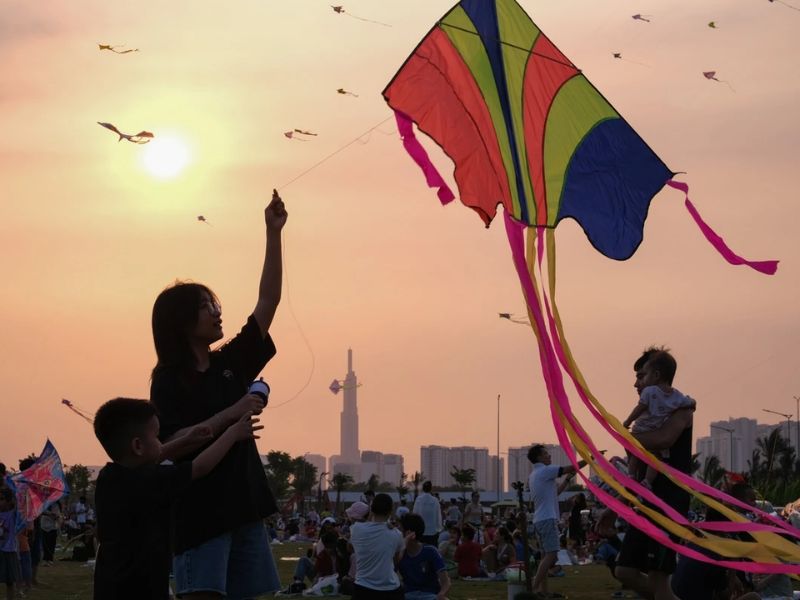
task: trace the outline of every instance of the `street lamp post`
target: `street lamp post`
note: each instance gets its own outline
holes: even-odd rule
[[[721,426],[712,424],[711,423],[710,428],[714,429],[718,429],[729,433],[730,439],[730,471],[734,471],[733,462],[734,464],[733,451],[734,447],[733,440],[733,434],[736,429]]]
[[[790,444],[790,430],[792,414],[788,414],[768,409],[761,409],[765,412],[773,414],[784,417],[787,421],[787,439]]]
[[[497,450],[496,459],[496,478],[497,502],[500,502],[501,473],[500,462],[500,399],[501,395],[497,394],[497,425],[496,452]]]

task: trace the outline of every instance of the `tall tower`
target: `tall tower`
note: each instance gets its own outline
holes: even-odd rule
[[[343,408],[341,413],[340,442],[340,462],[355,464],[360,463],[359,434],[357,404],[357,377],[353,370],[352,349],[348,349],[348,370],[342,386],[343,396]]]

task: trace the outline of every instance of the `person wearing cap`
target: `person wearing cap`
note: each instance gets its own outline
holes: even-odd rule
[[[357,564],[353,546],[348,541],[347,548],[350,562],[347,574],[340,579],[340,592],[344,594],[352,595],[354,585],[357,574]],[[357,501],[352,504],[345,512],[348,519],[351,524],[364,522],[369,514],[369,507],[365,502]]]

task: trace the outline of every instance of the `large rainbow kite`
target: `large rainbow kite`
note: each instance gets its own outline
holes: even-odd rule
[[[455,197],[414,135],[413,124],[433,139],[454,162],[460,201],[476,211],[488,227],[501,204],[512,254],[538,344],[543,375],[550,401],[552,418],[558,439],[575,465],[579,454],[620,497],[616,498],[582,475],[589,489],[627,521],[660,542],[693,558],[747,571],[800,573],[799,530],[758,510],[759,522],[753,523],[730,507],[753,508],[664,464],[651,454],[593,396],[571,353],[555,301],[556,267],[554,228],[564,217],[576,219],[597,251],[616,260],[628,259],[641,243],[650,201],[666,185],[684,192],[686,207],[709,242],[732,264],[745,265],[765,274],[775,274],[778,261],[750,261],[734,253],[700,216],[688,197],[688,185],[673,180],[673,173],[570,60],[561,53],[514,0],[463,0],[446,13],[423,39],[382,93],[395,114],[405,148],[423,171],[429,186],[437,188],[442,204]],[[613,466],[600,452],[573,412],[564,382],[565,374],[594,418],[625,448],[660,471],[702,503],[721,512],[731,521],[694,523]]]

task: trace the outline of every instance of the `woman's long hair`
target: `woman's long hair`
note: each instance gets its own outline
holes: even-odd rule
[[[188,374],[197,364],[189,342],[190,333],[197,323],[199,311],[204,300],[204,294],[208,295],[212,301],[218,304],[217,296],[205,285],[187,282],[177,282],[172,286],[167,288],[160,293],[154,304],[152,314],[152,327],[154,343],[157,356],[157,363],[152,372],[152,377],[163,369],[175,369],[184,374]]]

